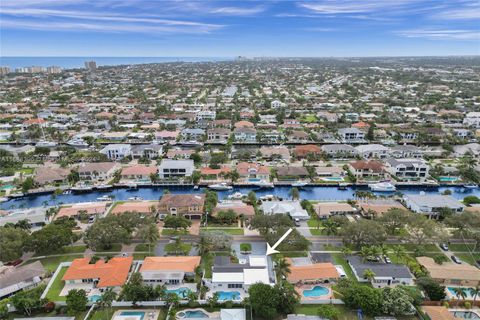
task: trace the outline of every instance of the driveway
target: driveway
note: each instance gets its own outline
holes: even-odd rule
[[[300,227],[298,227],[296,228],[301,235],[305,237],[309,237],[312,236],[310,229],[308,225],[307,221],[300,221]]]
[[[252,247],[251,255],[265,255],[266,253],[266,242],[262,241],[233,241],[231,247],[235,252],[238,258],[241,259],[245,259],[250,255],[242,255],[240,252],[240,244],[243,243],[250,243]]]

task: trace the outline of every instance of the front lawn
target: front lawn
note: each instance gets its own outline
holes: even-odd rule
[[[53,282],[46,296],[50,301],[65,301],[67,297],[63,296],[59,296],[64,286],[65,285],[63,280],[62,279],[68,268],[64,267],[65,268],[62,268]]]
[[[350,266],[347,261],[342,254],[338,253],[333,253],[331,254],[334,264],[342,266],[349,279],[351,279],[357,281],[357,279],[354,274]]]
[[[455,255],[463,261],[471,265],[475,266],[477,265],[475,261],[480,260],[480,253],[471,253],[473,254],[462,252],[464,253],[458,252],[454,252]]]
[[[455,243],[454,244],[450,244],[449,247],[450,250],[456,252],[469,252],[480,249],[480,248],[476,248],[475,244],[471,243],[473,244],[458,243],[460,244]]]
[[[188,231],[183,229],[179,230],[169,229],[163,228],[161,234],[167,236],[185,235],[188,235]]]
[[[32,263],[36,261],[40,261],[43,265],[45,269],[51,272],[53,272],[57,269],[58,265],[62,262],[68,262],[78,258],[83,258],[83,255],[70,255],[66,256],[59,256],[43,258],[29,260],[26,262],[27,264]]]
[[[122,245],[123,244],[117,243],[114,244],[110,247],[112,248],[104,249],[99,249],[94,252],[98,253],[119,253],[121,251]]]
[[[79,253],[77,254],[84,253],[86,249],[86,247],[85,245],[81,245],[79,246],[67,246],[63,247],[59,250],[54,252],[50,252],[49,254],[45,254],[37,253],[32,257],[45,256],[51,255],[66,254],[72,254]]]
[[[233,235],[244,235],[244,230],[241,228],[220,228],[214,227],[216,228],[207,227],[209,228],[203,228],[200,230],[205,231],[222,231],[228,234]]]
[[[188,255],[192,247],[192,245],[187,243],[181,243],[178,245],[175,243],[169,243],[165,245],[165,252],[170,255]]]

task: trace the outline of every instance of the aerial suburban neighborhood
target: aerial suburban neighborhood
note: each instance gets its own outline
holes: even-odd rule
[[[303,58],[237,58],[225,61],[152,63],[98,67],[95,61],[85,61],[85,68],[37,67],[0,70],[0,318],[107,320],[206,319],[236,320],[273,319],[305,320],[404,319],[435,320],[480,319],[478,297],[480,290],[480,62],[479,57],[419,58]]]

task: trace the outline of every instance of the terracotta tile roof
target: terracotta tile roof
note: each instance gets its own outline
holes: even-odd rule
[[[252,122],[246,121],[238,121],[240,122],[236,122],[234,125],[235,128],[243,128],[245,127],[250,128],[254,128],[254,124]]]
[[[323,279],[335,279],[340,277],[340,276],[335,266],[331,263],[327,262],[328,263],[317,263],[309,265],[305,265],[295,266],[291,265],[290,268],[291,271],[287,278],[289,282],[295,282],[312,280]],[[291,263],[291,259],[287,259]]]
[[[204,205],[205,199],[205,194],[164,194],[159,202],[159,206],[168,205],[178,207],[184,207],[194,205],[200,206]]]
[[[75,259],[70,266],[63,277],[64,281],[70,280],[93,279],[100,279],[96,287],[110,287],[123,285],[127,280],[131,265],[133,261],[133,257],[115,257],[106,262],[102,260],[97,261],[95,264],[89,264],[90,258],[85,258]]]
[[[154,270],[173,271],[177,271],[179,270],[184,272],[193,273],[195,269],[200,263],[201,257],[199,256],[172,256],[168,257],[146,257],[140,269],[140,272]]]
[[[218,169],[213,169],[209,167],[204,167],[200,169],[202,175],[217,175],[223,173],[227,173],[231,171],[231,169],[227,167],[222,167]]]
[[[151,214],[151,209],[152,205],[153,207],[157,208],[158,204],[158,201],[132,201],[130,202],[126,202],[118,204],[112,209],[111,213],[114,214],[120,214],[126,212],[133,212]]]
[[[436,263],[432,258],[428,257],[416,257],[417,261],[429,272],[430,276],[434,279],[466,280],[471,281],[480,281],[480,270],[475,267],[465,263],[461,264],[456,264],[452,262],[445,262],[440,265]]]
[[[269,174],[270,172],[269,168],[265,166],[262,166],[258,164],[245,162],[241,162],[237,164],[237,170],[240,175],[247,175],[249,174],[249,170],[254,169],[256,170],[258,174]]]
[[[251,217],[255,215],[255,210],[253,206],[249,205],[246,204],[240,201],[238,202],[226,202],[218,203],[216,207],[214,208],[213,213],[212,213],[215,217],[218,212],[223,211],[233,210],[238,215],[242,214],[247,217]]]
[[[95,203],[75,204],[71,205],[73,206],[59,208],[60,209],[56,216],[56,219],[66,216],[69,217],[73,216],[78,215],[80,211],[86,211],[87,214],[98,214],[100,215],[104,213],[106,209],[107,203],[105,202],[93,202]]]
[[[27,125],[36,124],[43,124],[47,122],[44,119],[40,118],[34,118],[36,119],[31,119],[24,121],[24,124],[29,124]]]
[[[135,175],[143,175],[147,176],[153,173],[157,173],[157,168],[153,166],[138,165],[134,165],[134,166],[127,167],[122,169],[122,175],[126,176]]]
[[[321,151],[320,147],[319,147],[316,145],[299,145],[301,146],[296,146],[294,150],[297,155],[304,155],[310,153],[320,153]]]
[[[350,165],[356,170],[370,170],[373,172],[383,172],[383,165],[381,162],[373,160],[369,161],[359,160],[360,161],[351,162]]]
[[[452,320],[457,319],[448,309],[443,306],[422,306],[422,311],[427,315],[430,320]]]

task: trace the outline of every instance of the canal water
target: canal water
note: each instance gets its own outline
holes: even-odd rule
[[[98,201],[97,198],[106,195],[110,196],[115,200],[127,200],[132,197],[140,197],[146,200],[158,200],[166,190],[173,194],[193,194],[205,192],[205,187],[194,191],[193,187],[172,187],[141,187],[137,189],[129,189],[121,188],[99,191],[93,191],[85,193],[75,193],[64,195],[52,196],[52,194],[34,195],[10,200],[0,204],[0,209],[6,210],[12,209],[38,207],[74,203]],[[340,190],[336,187],[305,187],[299,189],[301,199],[330,201],[354,199],[355,191],[368,191],[368,187],[364,186],[356,186],[348,187],[347,190]],[[480,189],[468,189],[461,187],[405,187],[397,186],[397,193],[408,194],[419,194],[423,192],[426,194],[440,194],[446,190],[450,190],[453,197],[460,200],[469,195],[480,196]],[[285,186],[278,186],[273,189],[260,189],[257,187],[236,187],[232,190],[228,191],[217,191],[219,199],[224,199],[236,192],[240,192],[246,194],[253,190],[258,196],[273,195],[286,199],[290,197],[289,194],[291,187]],[[393,193],[375,192],[378,196],[395,194]]]

